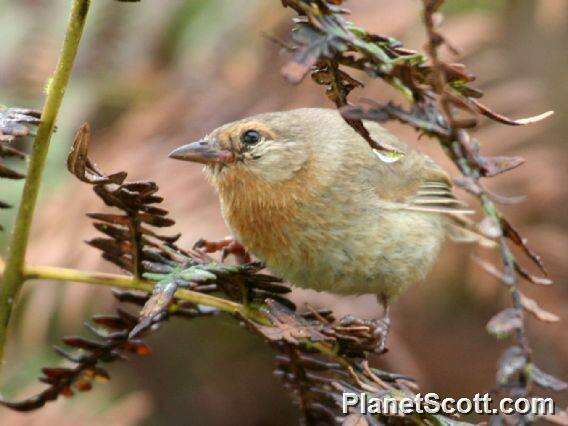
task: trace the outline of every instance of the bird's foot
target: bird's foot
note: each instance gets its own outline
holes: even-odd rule
[[[219,241],[211,241],[203,239],[200,239],[194,244],[193,249],[208,253],[215,253],[221,251],[221,257],[223,262],[230,254],[234,256],[238,264],[251,263],[251,258],[244,246],[233,237],[229,236]]]
[[[378,343],[375,352],[381,354],[386,353],[388,349],[386,347],[386,343],[387,339],[390,329],[390,317],[383,317],[385,318],[376,319],[371,321],[372,325],[376,328],[374,330],[374,334],[378,339]]]
[[[368,320],[357,318],[351,315],[340,318],[339,322],[340,326],[346,330],[354,330],[363,327],[367,329],[365,332],[369,337],[370,342],[370,351],[379,354],[387,353],[386,342],[390,328],[390,320],[388,316],[383,317],[383,318]]]

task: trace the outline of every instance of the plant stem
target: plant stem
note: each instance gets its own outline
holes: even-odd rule
[[[46,266],[26,266],[23,273],[23,280],[47,280],[69,282],[78,282],[97,285],[101,285],[132,290],[138,290],[151,293],[155,285],[154,282],[118,274],[84,271],[66,268]],[[176,298],[197,304],[214,308],[227,313],[241,316],[245,318],[267,326],[272,325],[270,321],[263,313],[258,310],[236,302],[202,293],[184,289],[178,289],[175,294]],[[346,368],[349,364],[341,356],[337,355],[333,346],[323,342],[315,342],[305,341],[306,345],[335,360]],[[0,258],[0,276],[4,270],[4,265]]]
[[[33,145],[26,179],[23,190],[20,204],[9,244],[9,251],[2,283],[0,290],[0,367],[3,356],[8,327],[13,307],[23,283],[23,270],[31,225],[42,177],[51,137],[63,97],[69,80],[84,27],[91,0],[73,0],[68,25],[62,50],[53,78],[48,85],[46,98],[43,108],[41,120]]]
[[[24,269],[23,280],[51,280],[67,282],[78,282],[134,290],[138,290],[151,293],[155,285],[152,281],[116,274],[84,271],[66,268],[45,266],[29,266]],[[178,289],[174,296],[178,299],[209,307],[215,308],[223,312],[242,317],[267,326],[272,325],[269,319],[257,309],[222,298],[185,289]],[[344,367],[349,365],[342,357],[336,354],[333,346],[323,342],[315,342],[305,341],[306,345],[334,359]],[[0,261],[0,275],[4,266]]]
[[[65,268],[45,266],[32,266],[24,268],[24,280],[35,280],[35,279],[78,282],[114,287],[132,290],[138,290],[151,293],[155,284],[154,282],[123,275],[107,273],[83,271]],[[221,311],[233,314],[239,313],[249,317],[250,313],[245,311],[245,307],[239,303],[206,294],[185,289],[178,289],[175,295],[176,298],[198,304],[218,309]]]

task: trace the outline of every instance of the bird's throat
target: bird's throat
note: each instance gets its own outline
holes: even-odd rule
[[[301,231],[302,206],[308,205],[313,192],[306,190],[306,181],[309,177],[306,171],[300,170],[292,179],[282,182],[268,182],[257,177],[246,170],[232,170],[216,182],[222,205],[224,219],[237,238],[254,254],[265,261],[274,256],[278,256],[282,247],[289,247],[292,239],[296,233]]]

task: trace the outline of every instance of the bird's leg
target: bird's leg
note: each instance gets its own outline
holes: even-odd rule
[[[219,241],[209,241],[204,239],[200,239],[194,244],[193,249],[208,253],[215,253],[221,251],[221,258],[223,262],[229,255],[234,255],[237,264],[244,264],[252,262],[250,256],[242,244],[237,241],[234,237],[229,236]],[[242,303],[246,305],[250,302],[251,296],[249,289],[243,280],[239,280],[239,285]]]
[[[339,325],[343,332],[351,327],[358,329],[362,326],[366,327],[369,331],[368,339],[370,339],[369,346],[374,353],[381,354],[386,353],[386,341],[390,328],[389,307],[387,299],[381,296],[378,297],[379,303],[384,307],[384,312],[381,318],[366,320],[357,318],[351,315],[347,315],[339,320]]]
[[[193,249],[202,251],[206,253],[215,253],[221,251],[221,257],[223,262],[229,255],[234,255],[238,264],[251,263],[251,258],[244,246],[233,237],[229,236],[219,241],[209,241],[204,239],[200,239],[194,244]]]
[[[381,354],[387,352],[386,346],[386,342],[390,329],[390,307],[388,303],[388,299],[383,295],[377,295],[377,299],[379,303],[383,308],[383,316],[379,318],[369,321],[369,326],[373,327],[373,334],[377,339],[377,345],[374,352]]]
[[[383,295],[378,295],[377,298],[379,302],[383,308],[383,317],[379,319],[374,320],[375,330],[375,334],[379,339],[376,351],[378,353],[384,353],[386,350],[386,342],[390,329],[390,306],[387,298]]]

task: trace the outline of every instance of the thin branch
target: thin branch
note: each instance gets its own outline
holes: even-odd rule
[[[63,47],[55,73],[48,87],[47,95],[43,109],[41,122],[33,146],[26,181],[23,189],[21,203],[16,218],[15,224],[9,245],[9,252],[4,277],[0,291],[0,363],[2,361],[8,326],[14,303],[23,284],[23,271],[30,230],[51,137],[66,88],[69,80],[91,2],[90,0],[73,0]]]
[[[155,285],[154,282],[118,274],[84,271],[67,268],[44,266],[27,266],[24,270],[24,280],[45,280],[82,283],[120,288],[132,290],[138,290],[151,293]],[[263,325],[271,325],[271,321],[263,312],[250,306],[202,293],[185,289],[178,289],[174,295],[178,299],[209,307],[250,320]],[[344,359],[337,355],[332,346],[321,342],[312,342],[306,341],[306,345],[318,351],[335,359],[342,365],[347,365]],[[3,271],[3,266],[0,261],[0,275]]]
[[[133,290],[138,290],[151,293],[155,285],[154,282],[118,274],[84,271],[66,268],[46,266],[30,266],[25,268],[24,273],[24,279],[29,280],[51,280],[67,282],[74,282],[100,285]],[[254,310],[236,302],[202,293],[185,289],[178,289],[175,294],[175,298],[197,304],[211,307],[230,314],[237,314],[258,322],[266,323],[266,318]]]
[[[514,329],[517,343],[521,350],[525,365],[530,365],[532,356],[532,352],[526,330],[526,316],[522,302],[522,296],[518,288],[517,261],[507,243],[507,238],[511,236],[506,229],[507,223],[503,218],[496,205],[478,182],[483,173],[479,162],[471,162],[466,153],[467,147],[471,146],[472,140],[466,130],[457,125],[452,104],[452,100],[447,88],[447,82],[444,71],[444,66],[439,57],[439,47],[447,42],[437,29],[434,16],[444,0],[423,0],[424,6],[423,17],[427,34],[426,50],[431,61],[434,84],[432,88],[436,91],[439,113],[443,117],[450,136],[437,138],[446,149],[448,154],[465,178],[475,183],[479,190],[476,195],[486,216],[494,223],[499,235],[499,243],[501,259],[504,269],[502,281],[509,287],[511,295],[513,307],[520,321],[520,325]],[[521,380],[520,386],[510,393],[515,397],[528,395],[530,380]],[[521,372],[520,376],[525,377],[527,373]]]
[[[532,352],[526,330],[526,317],[521,298],[521,294],[518,285],[518,277],[515,266],[518,262],[509,247],[504,236],[501,236],[499,241],[501,258],[504,268],[505,277],[504,282],[511,287],[511,291],[512,305],[519,313],[523,325],[516,332],[516,339],[518,344],[522,349],[528,363],[530,363]],[[485,214],[493,220],[500,227],[500,231],[502,235],[504,234],[501,223],[501,216],[496,206],[485,193],[481,193],[480,200]]]
[[[26,266],[23,275],[23,280],[45,280],[82,283],[107,286],[131,290],[137,290],[152,293],[155,283],[151,281],[118,274],[77,270],[68,268],[45,266]],[[226,313],[237,315],[264,325],[272,325],[268,318],[258,310],[248,306],[222,298],[195,291],[184,289],[178,289],[174,296],[178,299],[213,308]],[[329,348],[315,343],[311,346],[323,353],[330,355],[334,352]],[[0,260],[0,276],[3,272],[4,266]]]

